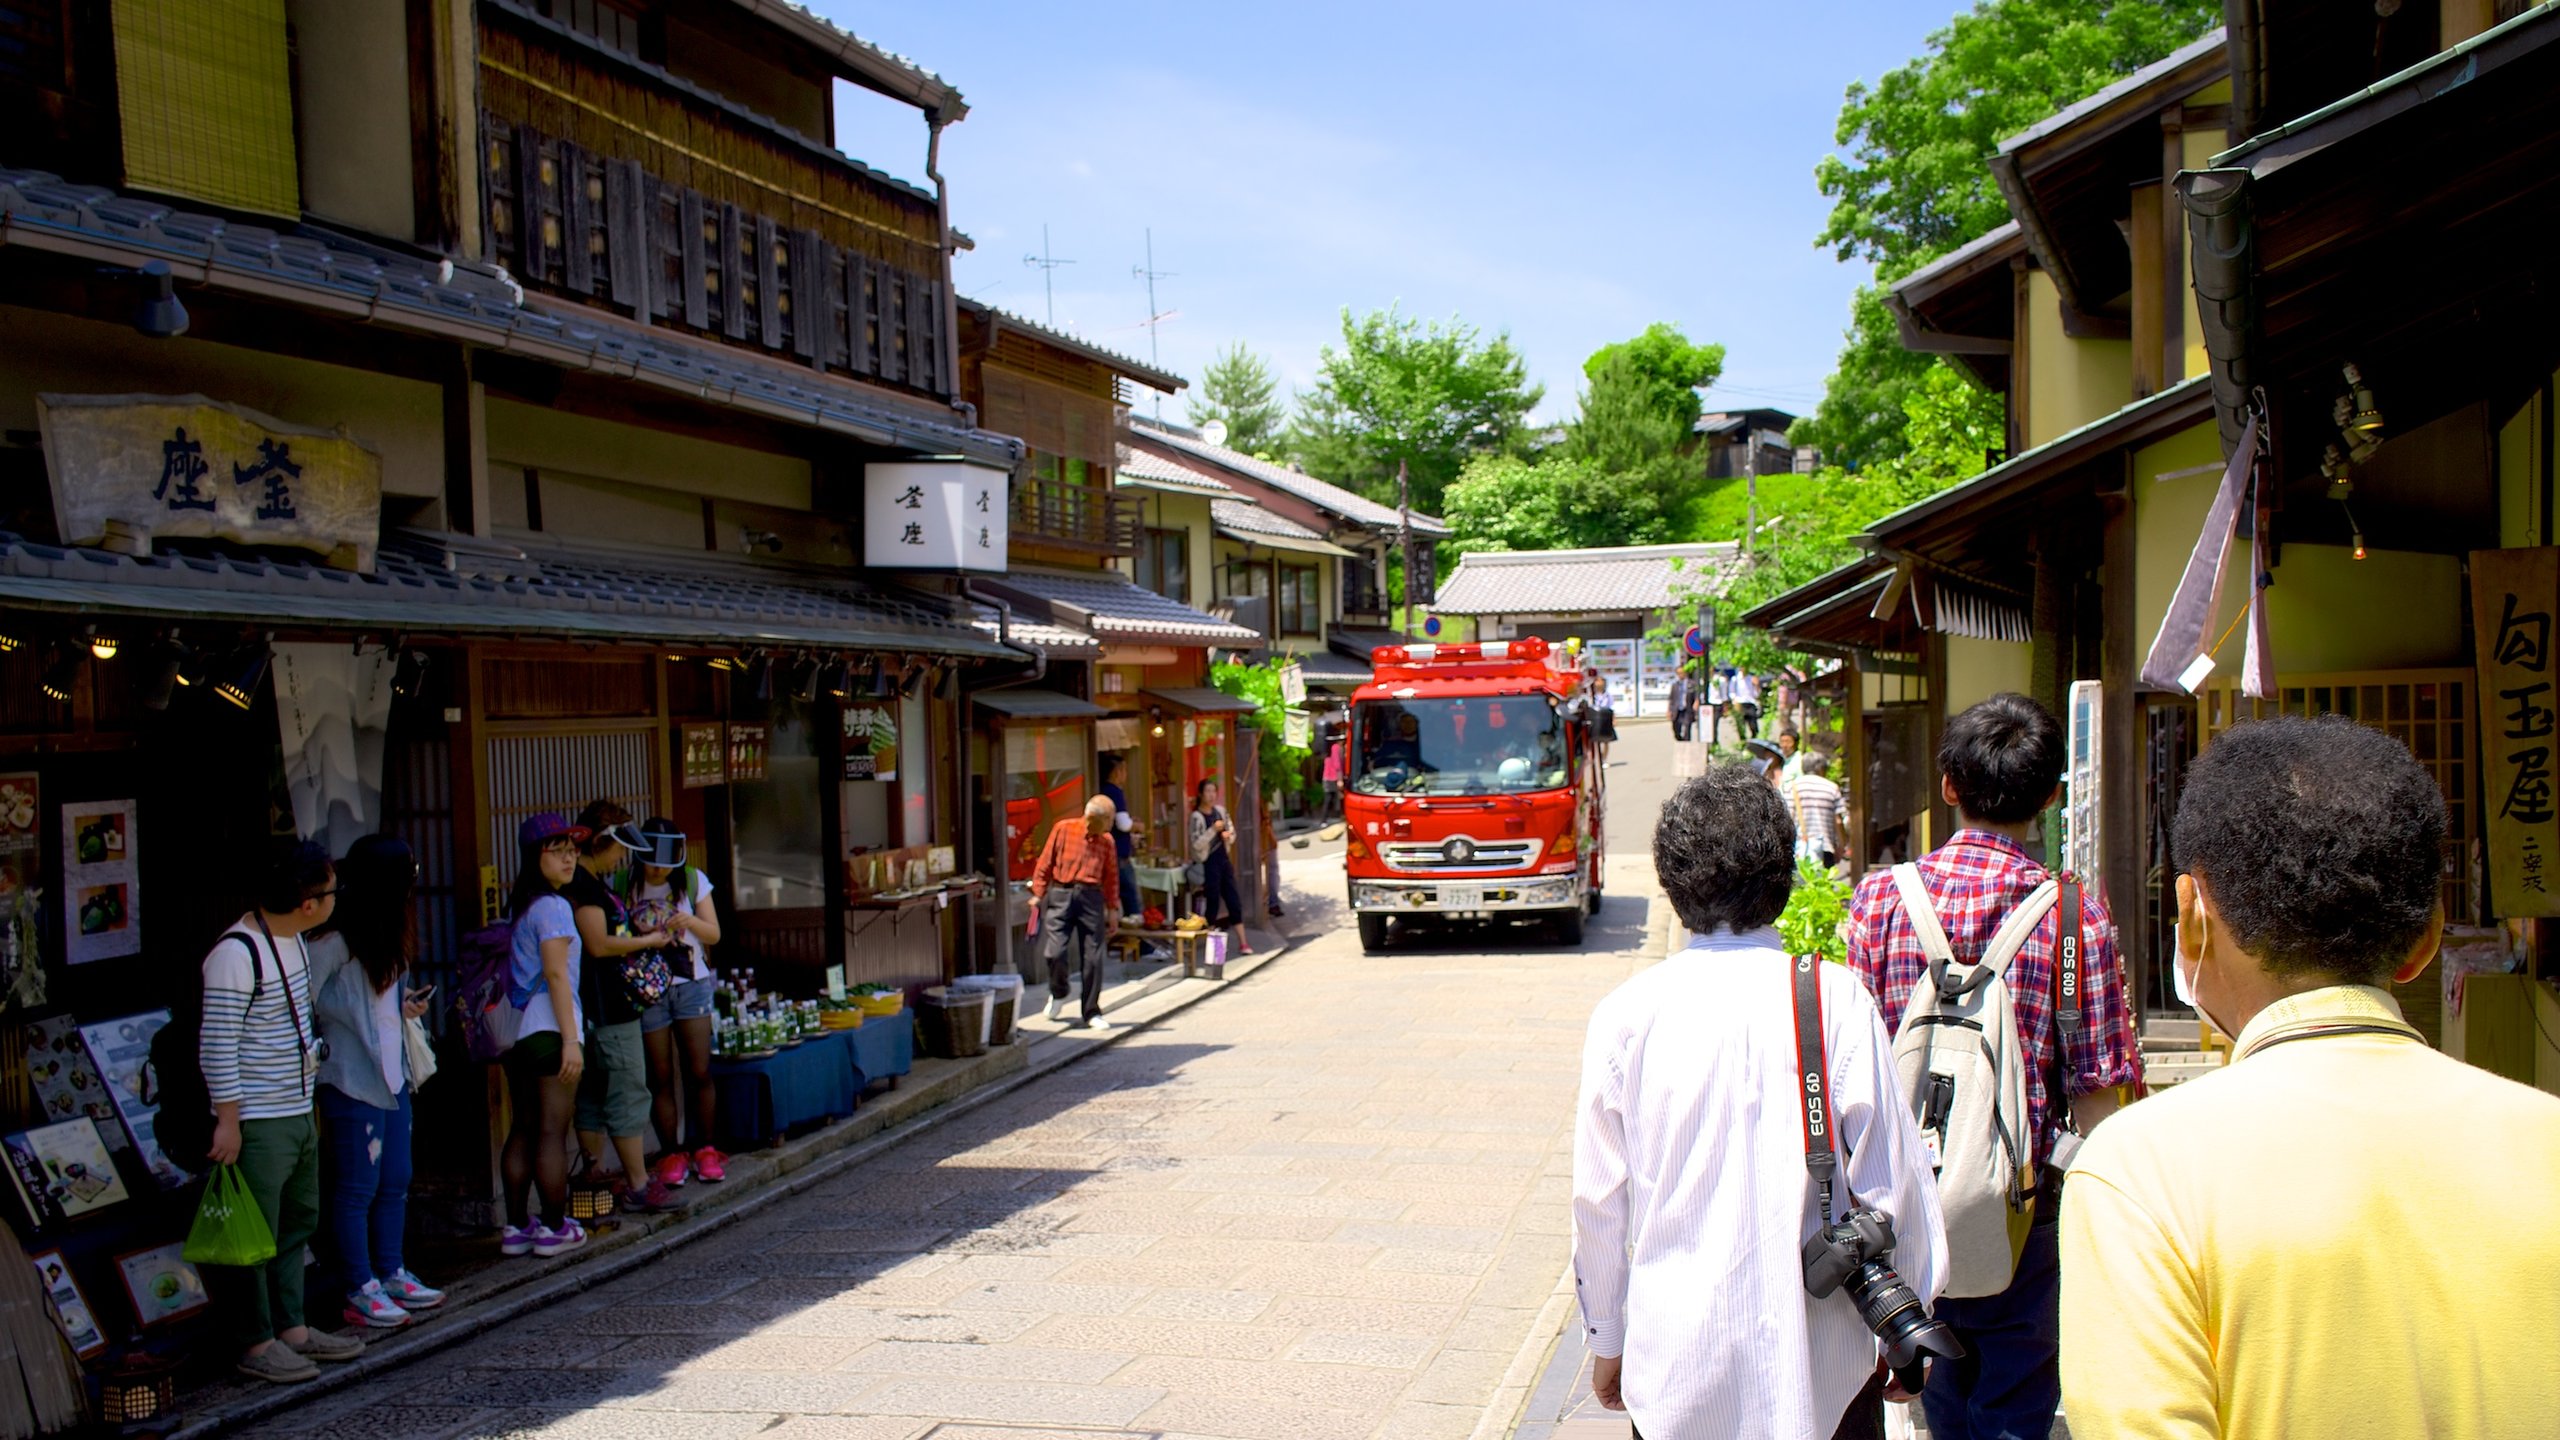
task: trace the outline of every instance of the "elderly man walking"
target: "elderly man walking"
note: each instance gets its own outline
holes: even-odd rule
[[[1874,1000],[1847,966],[1788,956],[1775,929],[1794,877],[1795,831],[1774,789],[1746,767],[1728,764],[1684,784],[1664,806],[1652,843],[1658,877],[1681,921],[1697,935],[1688,949],[1634,976],[1601,1002],[1589,1021],[1575,1134],[1573,1263],[1597,1398],[1654,1439],[1871,1435],[1881,1429],[1879,1340],[1835,1275],[1816,1297],[1806,1242],[1856,1211],[1917,1308],[1940,1290],[1945,1241],[1928,1159],[1912,1116],[1897,1097],[1890,1043]],[[1828,1095],[1828,1108],[1807,1119],[1806,1095]]]
[[[2560,1099],[2439,1054],[2405,1019],[2386,985],[2415,982],[2435,957],[2442,934],[2446,815],[2438,784],[2399,739],[2336,717],[2272,719],[2231,727],[2190,770],[2175,822],[2177,994],[2237,1043],[2228,1067],[2128,1108],[2087,1140],[2073,1168],[2061,1221],[2061,1375],[2074,1440],[2457,1436],[2480,1440],[2559,1434],[2560,1232],[2536,1216],[2560,1185]]]
[[[1087,801],[1080,825],[1060,821],[1053,826],[1029,883],[1044,953],[1049,968],[1051,1000],[1046,1014],[1051,1021],[1061,1019],[1069,993],[1071,974],[1081,973],[1081,1023],[1098,1032],[1111,1028],[1099,1011],[1105,941],[1118,929],[1120,904],[1118,856],[1111,835],[1118,809],[1111,798],[1098,794]]]

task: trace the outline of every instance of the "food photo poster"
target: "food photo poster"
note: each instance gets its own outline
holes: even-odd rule
[[[61,807],[64,853],[63,896],[67,958],[71,964],[85,964],[141,952],[136,802],[129,800],[66,803]]]

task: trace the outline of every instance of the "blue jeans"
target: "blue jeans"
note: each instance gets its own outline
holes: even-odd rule
[[[1996,1296],[1938,1300],[1933,1314],[1953,1327],[1969,1353],[1962,1361],[1933,1360],[1921,1400],[1932,1440],[2045,1440],[2052,1433],[2061,1390],[2058,1369],[2058,1229],[2051,1211],[2041,1203],[2010,1287]]]
[[[350,1295],[372,1280],[387,1278],[404,1267],[403,1248],[408,1194],[412,1177],[412,1092],[404,1085],[395,1110],[383,1110],[362,1103],[325,1084],[317,1089],[318,1108],[325,1123],[323,1227],[341,1291]]]
[[[1120,914],[1141,914],[1145,908],[1138,888],[1136,867],[1133,858],[1124,855],[1117,862],[1120,908]]]

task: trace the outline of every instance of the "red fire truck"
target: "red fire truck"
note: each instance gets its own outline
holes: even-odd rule
[[[1385,947],[1392,927],[1422,918],[1546,922],[1562,944],[1580,944],[1586,915],[1598,912],[1602,883],[1603,775],[1577,672],[1541,638],[1503,642],[1379,647],[1373,654],[1374,679],[1353,694],[1345,766],[1346,871],[1364,952]]]

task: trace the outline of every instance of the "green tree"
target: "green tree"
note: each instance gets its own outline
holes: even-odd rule
[[[1520,443],[1525,416],[1543,397],[1543,387],[1528,383],[1524,361],[1505,333],[1487,340],[1461,321],[1427,323],[1390,309],[1355,319],[1347,308],[1342,314],[1342,344],[1323,348],[1317,385],[1303,397],[1288,445],[1310,472],[1393,504],[1399,463],[1409,469],[1412,505],[1423,512],[1436,514],[1445,492],[1471,456],[1508,451]]]
[[[1308,748],[1287,745],[1284,741],[1287,706],[1282,697],[1280,672],[1295,657],[1277,657],[1260,664],[1220,663],[1211,666],[1212,685],[1222,693],[1255,703],[1256,709],[1252,723],[1259,729],[1258,754],[1262,788],[1292,790],[1302,787],[1301,765],[1311,752]]]
[[[1860,290],[1843,354],[1816,413],[1797,423],[1796,441],[1821,446],[1832,462],[1860,469],[1898,453],[1901,410],[1929,365],[1901,350],[1880,288],[2006,221],[2008,210],[1985,163],[2001,141],[2201,36],[2223,20],[2220,0],[1981,0],[1927,40],[1927,53],[1869,86],[1861,81],[1848,87],[1836,134],[1843,152],[1816,165],[1817,185],[1835,204],[1817,245],[1832,248],[1841,261],[1871,261],[1878,285]]]
[[[1198,392],[1187,404],[1186,415],[1194,426],[1204,426],[1213,420],[1224,423],[1226,446],[1249,455],[1274,453],[1288,410],[1279,396],[1277,378],[1268,363],[1239,342],[1219,352],[1201,374]]]
[[[1675,419],[1684,438],[1702,413],[1698,391],[1713,384],[1721,374],[1727,356],[1721,344],[1693,344],[1677,327],[1658,321],[1637,337],[1602,347],[1587,359],[1583,371],[1596,392],[1609,372],[1616,372],[1612,385],[1633,389],[1648,402],[1652,410]]]

